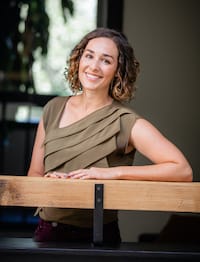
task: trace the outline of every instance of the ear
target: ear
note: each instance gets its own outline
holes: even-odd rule
[[[119,75],[119,70],[117,70],[114,77],[119,77],[120,73]]]

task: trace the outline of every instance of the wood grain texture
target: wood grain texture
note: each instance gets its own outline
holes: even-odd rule
[[[72,208],[94,208],[94,184],[104,184],[104,209],[130,210],[163,211],[188,212],[200,212],[200,182],[158,182],[115,180],[73,180],[35,177],[13,176],[6,176],[0,175],[0,205],[5,206],[23,206],[36,207],[38,206]]]

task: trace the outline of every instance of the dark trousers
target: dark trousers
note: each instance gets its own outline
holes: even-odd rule
[[[34,236],[34,240],[38,242],[92,242],[93,240],[93,228],[83,228],[75,226],[64,224],[53,222],[45,221],[41,219],[40,219],[39,223],[35,231]],[[107,224],[104,224],[103,231],[103,243],[117,244],[121,242],[120,232],[119,230],[118,223],[119,222],[115,221]]]

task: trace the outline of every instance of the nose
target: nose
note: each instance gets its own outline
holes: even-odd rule
[[[90,62],[90,66],[89,64],[91,70],[94,71],[95,71],[99,70],[99,61],[96,59],[94,59]]]

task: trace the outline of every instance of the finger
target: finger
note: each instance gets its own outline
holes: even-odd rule
[[[85,180],[90,179],[94,179],[90,176],[92,175],[85,175],[83,176],[79,179]]]
[[[82,173],[78,173],[80,174],[77,174],[70,176],[70,179],[80,179],[84,176],[86,175]]]
[[[48,174],[44,176],[46,177],[51,178],[59,178],[59,174],[56,172],[52,172],[54,173],[46,173]]]
[[[77,169],[79,170],[72,171],[68,173],[69,178],[71,176],[72,176],[82,173],[83,173],[84,169]]]
[[[65,179],[69,178],[69,175],[66,173],[65,172],[62,176],[62,178],[66,178]]]
[[[44,177],[51,178],[49,177],[54,178],[57,176],[53,173],[55,172],[51,173],[47,173]]]
[[[80,170],[76,170],[69,173],[68,173],[67,177],[68,175],[68,178],[72,178],[81,176],[82,175],[86,174],[86,169],[78,169]]]

